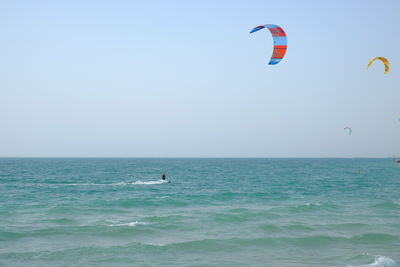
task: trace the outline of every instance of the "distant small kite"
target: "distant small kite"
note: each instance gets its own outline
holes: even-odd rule
[[[348,130],[348,131],[349,136],[352,132],[352,129],[349,127],[345,127],[344,130]]]
[[[368,63],[367,69],[369,68],[374,61],[378,59],[382,61],[383,62],[385,67],[385,71],[384,74],[387,74],[390,70],[390,62],[384,57],[377,57],[373,59]]]
[[[255,32],[264,28],[268,28],[271,33],[273,37],[274,43],[274,48],[272,56],[269,63],[270,65],[274,65],[279,63],[283,58],[286,52],[287,48],[287,39],[286,35],[284,31],[280,26],[272,24],[268,24],[264,25],[258,26],[252,29],[250,33],[251,33]]]

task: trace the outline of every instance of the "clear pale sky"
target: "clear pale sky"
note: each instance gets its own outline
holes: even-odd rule
[[[400,154],[400,1],[157,1],[0,1],[0,156],[77,157],[364,157],[387,157]],[[252,27],[269,23],[280,25],[288,35],[288,48],[286,56],[277,66],[268,65],[273,43],[270,33],[265,30],[249,35]],[[366,66],[371,58],[382,55],[390,60],[392,68],[389,74],[384,75],[382,62],[377,62],[367,71]],[[350,136],[342,129],[348,125],[354,130]]]

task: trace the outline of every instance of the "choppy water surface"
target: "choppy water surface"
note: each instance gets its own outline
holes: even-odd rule
[[[0,266],[156,266],[160,265],[181,266],[356,266],[400,266],[400,165],[389,159],[6,159],[0,160]],[[164,183],[160,179],[162,172],[167,172],[171,183]]]

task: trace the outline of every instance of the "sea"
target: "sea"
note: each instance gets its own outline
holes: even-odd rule
[[[389,158],[373,159],[365,158],[180,158],[0,158],[0,266],[290,266],[372,266],[400,266],[400,164]],[[167,174],[168,184],[160,179],[163,173]]]

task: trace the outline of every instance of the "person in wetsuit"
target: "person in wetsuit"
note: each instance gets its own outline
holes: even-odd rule
[[[164,172],[162,175],[162,180],[166,180],[166,174]]]

